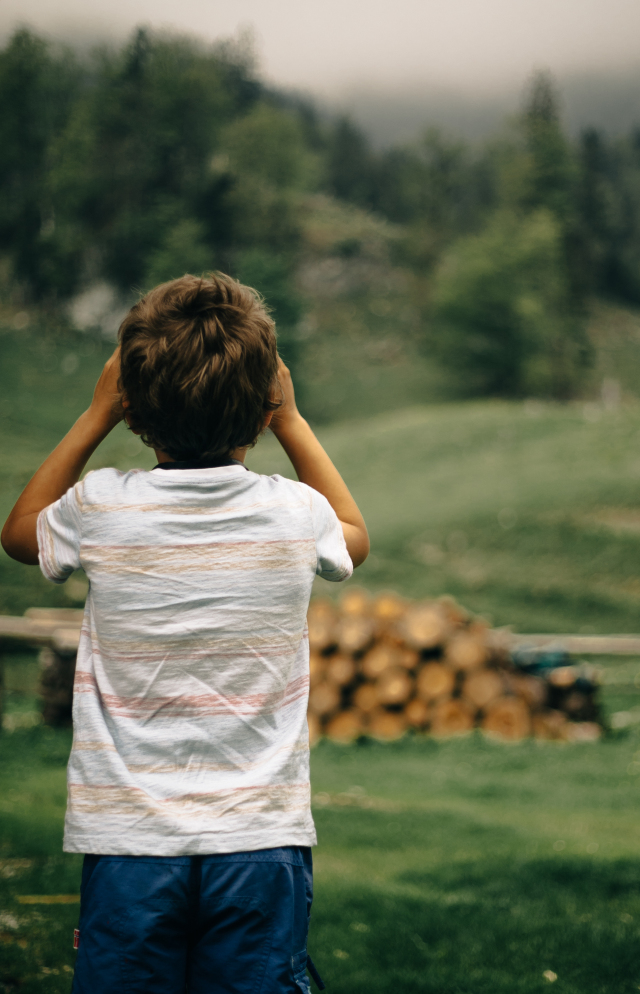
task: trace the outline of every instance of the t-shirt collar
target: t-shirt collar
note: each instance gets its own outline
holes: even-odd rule
[[[240,466],[246,470],[248,469],[242,461],[226,456],[200,460],[185,460],[159,463],[152,469],[173,470],[186,470],[203,469],[230,466]]]

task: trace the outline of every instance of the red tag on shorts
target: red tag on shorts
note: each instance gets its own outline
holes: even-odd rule
[[[73,946],[74,950],[77,950],[79,948],[80,940],[80,929],[74,929]]]

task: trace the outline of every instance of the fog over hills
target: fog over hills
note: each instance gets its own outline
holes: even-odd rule
[[[615,136],[640,125],[640,5],[637,0],[473,0],[397,0],[393,6],[381,0],[324,0],[323,4],[302,3],[298,0],[239,0],[232,5],[215,0],[119,0],[98,0],[89,6],[84,0],[5,0],[0,5],[0,46],[18,26],[26,25],[48,37],[85,51],[94,44],[123,44],[137,26],[182,33],[201,39],[204,44],[226,38],[253,54],[260,75],[271,88],[304,94],[329,112],[346,111],[363,127],[377,147],[410,141],[433,124],[468,140],[480,139],[498,131],[521,104],[528,77],[535,68],[550,69],[558,81],[563,100],[565,123],[572,134],[591,124]]]
[[[327,108],[346,112],[364,129],[377,147],[412,141],[427,127],[436,126],[452,134],[471,140],[484,138],[500,130],[508,116],[514,114],[521,105],[526,87],[526,83],[518,87],[508,88],[478,95],[434,85],[391,88],[354,87],[346,91]],[[626,133],[640,125],[640,65],[622,72],[573,74],[557,79],[566,127],[574,134],[589,126],[595,126],[614,136]]]

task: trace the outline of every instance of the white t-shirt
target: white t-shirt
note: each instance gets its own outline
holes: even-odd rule
[[[306,615],[314,575],[337,582],[353,572],[338,518],[325,498],[306,485],[277,476],[260,476],[236,464],[217,468],[120,472],[110,468],[93,472],[40,514],[37,528],[41,569],[48,579],[62,583],[75,568],[83,567],[90,583],[78,653],[73,706],[74,740],[69,762],[64,849],[73,852],[143,855],[207,854],[316,843],[310,807],[308,736],[306,717],[309,678]]]

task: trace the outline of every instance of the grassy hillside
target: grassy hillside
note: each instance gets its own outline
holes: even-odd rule
[[[373,556],[358,573],[359,581],[375,587],[391,586],[415,597],[452,591],[474,610],[490,614],[496,624],[514,624],[521,630],[635,630],[639,594],[640,512],[636,512],[640,479],[640,408],[632,407],[608,413],[594,407],[483,402],[415,408],[325,430],[320,435],[351,486],[372,532]],[[250,458],[251,465],[265,472],[270,467],[286,468],[273,440],[265,440]]]
[[[640,600],[640,405],[630,402],[609,410],[597,403],[564,405],[486,401],[416,406],[319,429],[320,436],[359,500],[372,534],[372,555],[355,579],[373,588],[392,587],[414,597],[450,592],[497,624],[512,624],[519,630],[637,631]],[[101,341],[72,335],[59,339],[8,333],[1,337],[0,515],[6,514],[32,471],[90,399],[92,385],[110,348]],[[43,581],[36,569],[18,566],[2,554],[0,561],[0,611],[17,613],[34,604],[66,604],[82,595],[81,582],[62,590]],[[95,454],[91,467],[114,464],[122,468],[153,465],[153,455],[120,426]],[[249,455],[248,464],[258,472],[291,472],[286,459],[273,437],[265,437]],[[322,582],[324,592],[340,592]]]

